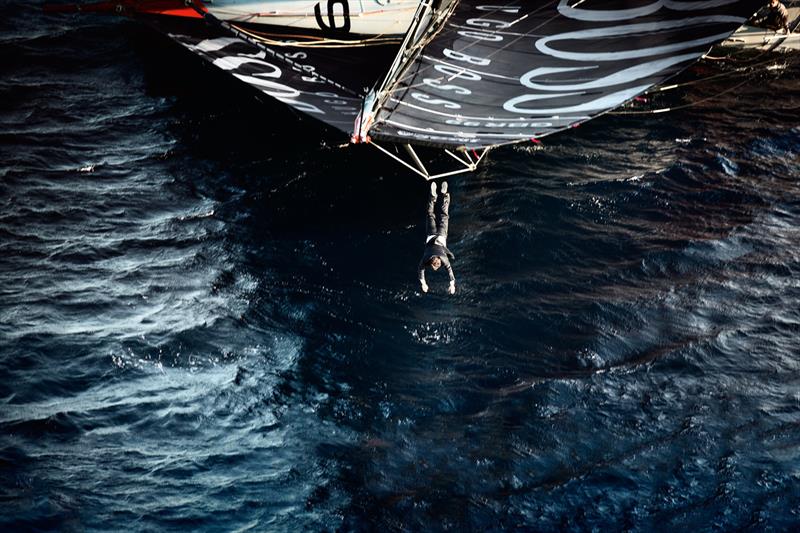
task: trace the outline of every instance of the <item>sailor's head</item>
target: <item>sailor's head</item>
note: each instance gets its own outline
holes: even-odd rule
[[[429,266],[435,271],[439,269],[442,265],[442,261],[440,257],[438,256],[433,256],[428,262]]]
[[[770,0],[770,6],[773,7],[777,7],[778,4],[780,4],[780,0]]]

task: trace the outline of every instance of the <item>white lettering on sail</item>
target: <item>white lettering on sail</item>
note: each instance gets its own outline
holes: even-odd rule
[[[510,24],[503,21],[491,19],[477,18],[467,19],[466,24],[471,26],[483,28],[487,28],[504,29],[510,27]]]
[[[642,42],[635,36],[663,34],[666,38],[670,32],[682,30],[688,27],[739,24],[744,20],[739,17],[720,15],[713,15],[642,23],[634,23],[585,29],[547,36],[536,40],[535,47],[540,53],[568,62],[563,66],[538,67],[520,76],[520,83],[527,88],[549,93],[521,95],[510,99],[504,104],[504,110],[524,114],[561,113],[599,111],[620,105],[637,94],[647,89],[649,85],[620,90],[579,105],[535,110],[523,105],[529,102],[574,94],[580,92],[628,84],[656,76],[661,72],[699,57],[698,49],[723,39],[728,35],[718,33],[702,35],[690,40],[671,42],[667,39],[655,45],[618,50],[598,51],[592,48],[592,44],[604,39],[615,41],[624,36],[631,36],[631,42]],[[561,0],[557,9],[563,16],[577,20],[596,22],[625,21],[649,15],[663,8],[682,12],[716,7],[733,3],[738,0],[716,0],[692,1],[658,0],[647,5],[629,9],[610,10],[582,9],[568,6],[568,0]],[[555,74],[599,68],[602,62],[629,61],[617,71],[586,81],[549,81],[548,76]],[[657,56],[663,57],[631,65],[630,60],[651,58]],[[585,48],[575,45],[585,41]],[[664,58],[664,54],[680,54]]]
[[[419,101],[432,105],[438,105],[442,106],[447,109],[459,109],[461,108],[460,104],[448,100],[440,99],[435,98],[427,94],[415,92],[411,92],[411,97]]]
[[[481,76],[474,72],[466,70],[460,67],[449,65],[443,65],[439,64],[434,67],[435,70],[449,77],[448,81],[454,79],[462,79],[472,81],[477,81],[481,80]]]
[[[508,100],[504,103],[503,107],[506,111],[530,115],[545,115],[589,112],[606,110],[622,104],[649,88],[650,84],[633,87],[605,95],[593,100],[576,105],[557,108],[524,108],[518,106],[531,101],[575,95],[580,93],[562,93],[521,95]]]
[[[447,91],[452,91],[460,95],[467,95],[472,94],[470,90],[460,86],[456,85],[448,84],[442,85],[439,79],[431,78],[424,78],[422,83],[438,90]]]
[[[527,128],[534,127],[543,128],[552,127],[552,123],[548,122],[538,122],[530,123],[518,122],[520,123],[512,122],[502,123],[503,125],[500,127],[509,128]]]
[[[199,52],[212,52],[220,50],[233,43],[238,42],[238,39],[231,37],[221,37],[223,38],[206,39],[191,47]]]
[[[443,52],[446,57],[455,60],[469,63],[480,66],[486,66],[492,63],[490,59],[474,56],[455,51],[445,48]]]
[[[515,122],[497,122],[491,121],[487,122],[483,122],[476,120],[448,119],[444,122],[449,125],[466,127],[485,128],[517,128],[521,129],[536,128],[548,128],[553,126],[553,122],[531,122],[527,121]]]
[[[581,9],[576,7],[568,6],[568,0],[561,0],[557,8],[559,13],[565,17],[577,20],[599,22],[628,20],[649,15],[656,12],[663,7],[663,0],[659,0],[650,4],[636,8],[613,10]]]
[[[248,63],[254,63],[271,70],[268,72],[259,72],[258,75],[262,77],[280,78],[281,72],[280,68],[273,64],[261,60],[264,56],[257,57],[242,55],[238,55],[236,56],[228,56],[219,58],[213,61],[213,65],[225,70],[234,70],[238,68],[243,64]]]
[[[334,92],[312,92],[300,85],[294,87],[285,83],[294,83],[303,82],[316,85],[325,83],[324,79],[318,75],[314,66],[296,62],[309,58],[305,52],[290,52],[277,57],[286,58],[292,70],[281,69],[282,63],[276,64],[267,60],[267,52],[250,47],[251,53],[242,52],[226,54],[225,49],[229,46],[235,46],[238,50],[242,50],[243,40],[227,37],[194,41],[182,35],[169,34],[186,47],[199,53],[209,59],[216,66],[231,73],[235,77],[299,111],[310,114],[327,115],[355,116],[358,112],[357,104],[353,101],[341,96]]]
[[[233,76],[247,83],[256,87],[265,93],[291,106],[300,111],[317,114],[324,114],[323,110],[312,104],[295,99],[301,95],[300,91],[284,84],[264,78],[280,78],[282,74],[281,69],[273,64],[262,60],[265,54],[261,52],[253,55],[240,54],[233,56],[226,56],[218,58],[213,61],[214,65],[224,70],[233,71],[247,63],[255,63],[268,70],[252,74],[243,74],[232,72]]]
[[[685,54],[652,61],[635,65],[618,71],[612,74],[582,83],[552,84],[536,83],[532,81],[539,77],[557,73],[584,70],[597,68],[597,66],[548,68],[542,67],[529,71],[520,78],[520,82],[526,87],[544,91],[574,91],[594,89],[629,83],[655,74],[667,68],[696,58],[698,54]]]
[[[471,38],[476,40],[480,40],[494,42],[498,42],[503,40],[502,36],[482,31],[459,31],[458,34],[464,37]]]
[[[691,11],[708,9],[736,3],[739,0],[721,0],[687,1],[659,0],[650,4],[636,8],[613,10],[583,9],[567,5],[569,0],[561,0],[557,9],[562,16],[576,20],[595,22],[603,22],[628,20],[653,14],[662,8],[678,11]]]
[[[234,76],[247,83],[255,86],[264,92],[278,99],[283,100],[289,98],[295,98],[300,95],[300,91],[283,84],[263,78],[280,78],[282,73],[280,68],[257,57],[242,55],[228,56],[216,59],[213,64],[221,69],[233,71],[246,63],[255,63],[264,68],[269,70],[252,74],[242,74],[235,72],[231,72]]]
[[[469,127],[480,127],[481,122],[475,121],[463,121],[459,119],[447,119],[445,122],[446,124],[451,125]]]
[[[717,23],[738,23],[742,22],[741,18],[726,16],[708,16],[648,23],[631,24],[568,32],[544,37],[536,41],[535,47],[541,52],[549,56],[574,61],[609,61],[640,58],[680,51],[720,41],[727,37],[728,33],[722,34],[717,34],[687,41],[652,47],[630,50],[602,52],[580,52],[560,50],[553,48],[550,43],[562,41],[578,40],[593,41],[605,38],[639,34],[650,34],[662,31],[690,26]]]
[[[506,6],[488,5],[476,6],[476,10],[483,11],[498,12],[515,15],[519,13],[520,7],[518,6]]]

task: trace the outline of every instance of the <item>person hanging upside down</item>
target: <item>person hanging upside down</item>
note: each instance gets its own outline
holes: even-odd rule
[[[426,221],[426,228],[427,234],[424,252],[419,265],[419,279],[422,291],[427,293],[429,288],[425,278],[425,268],[430,267],[434,272],[444,265],[449,277],[448,293],[455,294],[455,279],[450,261],[455,258],[447,247],[447,240],[449,217],[448,213],[450,201],[447,182],[443,182],[441,186],[442,199],[438,219],[435,212],[437,198],[436,185],[434,181],[431,185],[427,206]]]

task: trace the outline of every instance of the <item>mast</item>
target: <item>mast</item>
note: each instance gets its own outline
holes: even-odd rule
[[[408,68],[410,68],[426,44],[422,39],[432,35],[443,25],[457,4],[459,0],[422,0],[419,5],[399,50],[385,76],[380,82],[376,84],[364,100],[364,104],[355,124],[356,130],[353,135],[353,143],[366,142],[368,131],[374,120],[375,112],[383,106],[390,93],[390,89]]]

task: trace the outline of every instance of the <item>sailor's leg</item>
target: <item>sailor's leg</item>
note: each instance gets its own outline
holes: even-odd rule
[[[437,233],[440,236],[446,241],[448,233],[449,221],[449,213],[450,195],[448,191],[442,195],[441,210],[439,216],[438,230]],[[446,188],[442,187],[445,191]]]
[[[437,198],[436,191],[436,184],[432,182],[427,204],[426,221],[426,236],[430,236],[436,234],[437,230],[435,214],[435,203]]]

